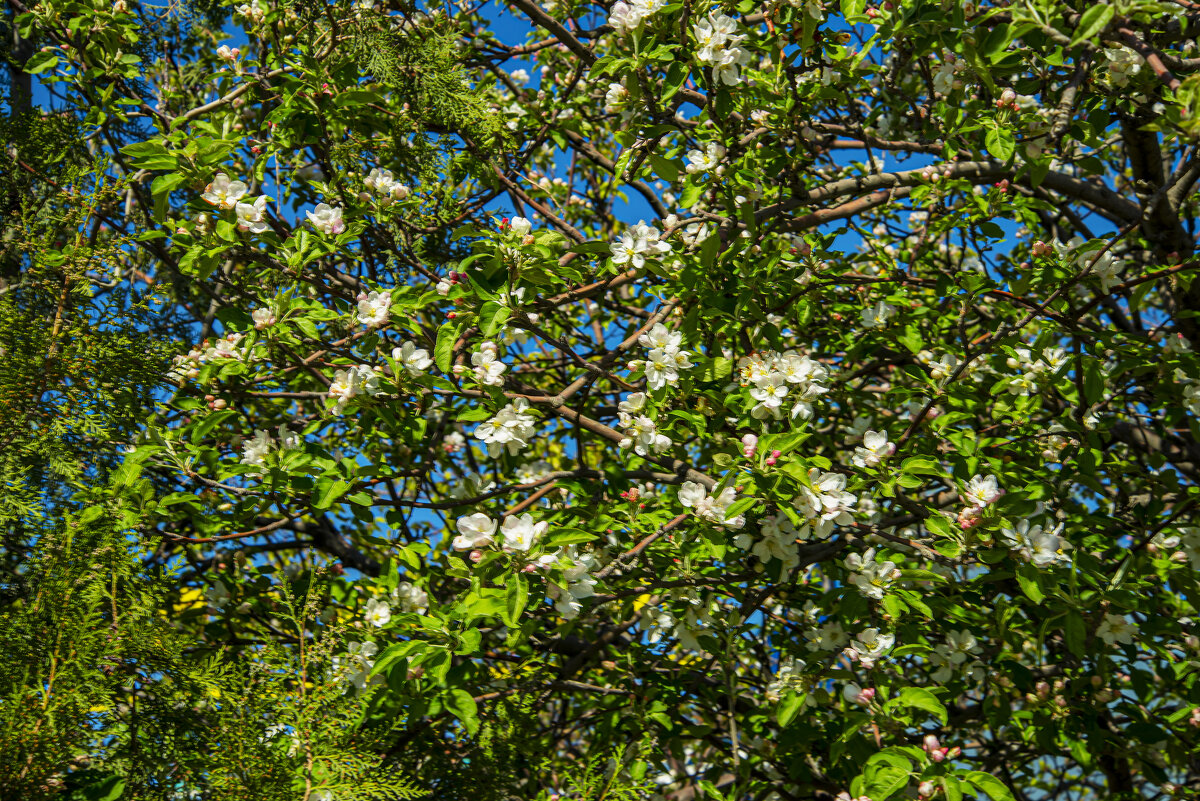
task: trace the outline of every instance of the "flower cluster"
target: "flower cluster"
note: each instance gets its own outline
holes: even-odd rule
[[[500,361],[498,347],[495,342],[486,341],[480,344],[480,349],[471,355],[471,360],[476,380],[485,385],[492,386],[503,386],[504,382],[503,375],[507,369],[507,365]]]
[[[517,398],[510,403],[495,416],[479,424],[474,431],[474,437],[485,443],[489,456],[496,458],[507,450],[507,454],[515,456],[525,447],[536,432],[536,419],[530,410],[528,401],[523,398]]]
[[[960,499],[966,508],[978,515],[987,507],[1004,495],[1004,490],[999,486],[998,481],[994,475],[985,476],[974,475],[960,492]]]
[[[374,666],[374,657],[378,651],[378,645],[370,641],[361,642],[351,641],[347,643],[347,652],[345,656],[334,657],[331,662],[332,671],[339,681],[348,682],[361,691],[369,684],[383,683],[384,679],[383,675],[371,677],[371,671]]]
[[[852,458],[852,463],[861,468],[876,467],[886,458],[895,453],[896,444],[889,442],[886,432],[867,430],[863,436],[863,445],[856,448]]]
[[[1071,564],[1071,557],[1065,552],[1073,546],[1058,534],[1062,529],[1061,525],[1052,530],[1046,530],[1040,525],[1033,525],[1027,520],[1020,520],[1013,529],[1005,528],[1000,531],[1005,544],[1023,558],[1038,567],[1066,566]]]
[[[578,554],[574,547],[567,547],[553,555],[554,564],[564,565],[561,571],[564,586],[548,581],[547,593],[555,602],[556,609],[566,620],[577,617],[582,608],[581,599],[594,596],[595,579],[590,574],[598,567],[595,555],[590,553]]]
[[[306,212],[306,216],[316,229],[327,235],[336,235],[341,233],[346,229],[342,216],[344,210],[340,207],[332,207],[325,203],[319,203],[313,211]]]
[[[726,148],[718,142],[710,142],[706,146],[704,151],[692,150],[687,153],[688,164],[686,170],[689,174],[702,173],[716,169],[726,155]]]
[[[1036,393],[1043,380],[1056,374],[1067,362],[1067,355],[1063,349],[1054,347],[1044,349],[1040,357],[1034,358],[1030,348],[1015,348],[1007,359],[1006,366],[1010,369],[1020,372],[1016,375],[1001,379],[999,385],[1004,387],[1010,394],[1027,396]]]
[[[1111,646],[1117,643],[1126,644],[1133,644],[1133,638],[1138,632],[1137,626],[1129,621],[1126,617],[1106,612],[1096,631],[1096,635],[1102,639],[1107,644]]]
[[[737,499],[736,491],[731,487],[726,487],[719,494],[709,496],[703,485],[690,481],[685,481],[677,494],[681,505],[692,509],[696,516],[713,524],[728,529],[741,529],[745,523],[745,515],[727,516],[727,510]]]
[[[806,520],[800,530],[803,538],[825,538],[832,532],[835,525],[846,525],[853,522],[852,512],[857,502],[856,496],[845,491],[846,477],[837,473],[823,472],[815,467],[808,471],[809,487],[802,487],[800,493],[793,500],[793,505]]]
[[[875,663],[886,655],[892,648],[895,643],[895,635],[888,633],[882,632],[877,628],[871,627],[856,635],[854,641],[844,649],[845,655],[853,662],[859,662],[864,668],[869,669],[873,668]]]
[[[476,513],[458,518],[455,525],[459,533],[451,544],[457,550],[477,550],[495,544],[495,535],[499,526],[502,539],[502,548],[505,552],[528,551],[545,535],[549,524],[545,521],[535,522],[531,514],[509,515],[501,525],[484,513]]]
[[[737,22],[725,14],[710,14],[708,18],[694,25],[692,31],[697,41],[697,59],[703,64],[712,68],[714,81],[719,84],[736,85],[742,81],[740,70],[750,62],[753,54],[739,46],[746,36],[737,32]]]
[[[851,581],[863,596],[872,599],[878,600],[883,598],[887,590],[894,581],[900,578],[901,572],[892,561],[876,561],[876,548],[870,548],[863,554],[850,554],[844,561],[846,568],[852,572]]]
[[[770,515],[761,519],[759,526],[759,535],[757,539],[747,532],[736,536],[734,541],[738,548],[748,549],[764,564],[773,559],[778,559],[783,565],[784,571],[788,572],[800,564],[799,546],[797,540],[802,538],[801,533],[785,515]]]
[[[646,403],[646,394],[638,392],[632,394],[618,405],[619,424],[627,436],[617,444],[623,449],[633,448],[640,457],[660,453],[670,448],[673,442],[667,437],[657,432],[656,425],[652,419],[640,414]]]
[[[743,383],[751,385],[750,395],[758,403],[751,409],[751,414],[755,419],[780,418],[783,403],[795,389],[795,400],[790,411],[791,418],[809,419],[813,412],[812,402],[829,390],[823,383],[828,377],[828,370],[821,364],[795,350],[789,350],[782,353],[768,350],[751,356],[742,357],[738,363],[739,374]]]
[[[198,376],[201,365],[207,362],[219,359],[243,359],[245,354],[239,346],[245,335],[237,332],[231,332],[209,344],[209,340],[205,340],[201,345],[193,348],[186,354],[176,354],[173,358],[174,366],[169,375],[172,380],[180,383],[186,378],[194,378]]]
[[[983,678],[984,665],[975,658],[981,651],[977,638],[968,630],[964,629],[957,632],[947,633],[945,642],[937,645],[930,654],[931,665],[935,668],[931,676],[935,682],[943,683],[951,679],[955,672],[961,668],[965,669],[977,678]]]
[[[433,361],[426,349],[417,347],[412,341],[404,341],[401,346],[393,349],[392,356],[410,375],[415,377],[423,374],[433,365]]]
[[[391,293],[373,291],[369,293],[360,293],[357,298],[357,318],[360,323],[369,327],[381,326],[387,322],[391,303]]]
[[[661,233],[656,227],[640,222],[624,231],[611,246],[612,262],[617,265],[628,264],[634,268],[641,269],[644,265],[647,256],[663,255],[670,252],[671,245],[661,239]]]
[[[682,336],[679,332],[673,332],[658,322],[649,332],[642,334],[639,338],[639,343],[645,347],[650,348],[646,361],[642,364],[649,387],[654,391],[669,385],[674,385],[679,380],[679,370],[686,370],[694,366],[687,351],[681,350]]]
[[[221,209],[228,210],[234,209],[239,201],[248,191],[248,185],[240,180],[232,180],[224,173],[218,173],[212,182],[208,184],[201,196],[203,200]]]
[[[423,589],[408,581],[401,581],[391,594],[392,599],[404,612],[420,613],[425,611],[428,607],[429,596]]]
[[[335,413],[341,414],[352,399],[361,394],[370,396],[378,393],[380,389],[380,377],[374,368],[368,365],[356,365],[343,370],[336,370],[334,379],[329,388],[329,397],[336,402]]]
[[[388,170],[382,170],[378,168],[373,168],[370,173],[364,180],[364,184],[375,193],[381,196],[386,204],[398,200],[404,200],[408,195],[410,190],[406,185],[394,179],[392,173]]]
[[[622,0],[612,6],[608,20],[608,24],[619,34],[624,34],[637,29],[647,17],[659,10],[666,4],[666,0],[631,0],[627,3]]]
[[[243,443],[243,455],[241,460],[242,464],[261,469],[265,464],[265,459],[274,448],[275,442],[267,431],[257,429],[254,436]],[[286,450],[299,448],[301,444],[300,435],[291,431],[284,425],[278,426],[279,448]]]
[[[896,309],[882,300],[877,302],[874,306],[862,310],[861,315],[863,323],[867,328],[881,328],[885,326],[887,322],[895,313]]]

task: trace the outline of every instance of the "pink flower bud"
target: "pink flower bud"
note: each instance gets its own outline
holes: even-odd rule
[[[940,749],[940,742],[936,735],[932,734],[927,734],[923,740],[923,747],[928,753]]]
[[[923,798],[928,798],[933,796],[936,791],[936,785],[930,781],[924,781],[919,784],[918,789],[918,795]]]
[[[482,551],[478,550],[472,550],[469,554],[469,558],[473,563],[477,563],[481,561],[483,557]]]

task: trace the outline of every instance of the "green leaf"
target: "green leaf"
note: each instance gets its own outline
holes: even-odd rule
[[[656,174],[668,181],[673,183],[678,180],[679,174],[678,166],[675,162],[665,158],[656,154],[651,154],[649,160]]]
[[[893,765],[885,765],[870,773],[867,781],[866,794],[874,801],[884,801],[892,796],[899,790],[908,785],[912,771]]]
[[[520,574],[515,574],[508,582],[506,590],[506,607],[503,617],[505,624],[511,628],[519,626],[521,616],[526,606],[528,598],[528,589],[526,581]]]
[[[1072,48],[1084,42],[1096,38],[1109,24],[1113,20],[1116,10],[1111,4],[1093,4],[1088,10],[1084,12],[1070,42],[1069,48]]]
[[[997,55],[1004,51],[1011,39],[1011,26],[1007,23],[1001,23],[992,28],[979,48],[980,54],[990,60],[994,61]]]
[[[901,466],[902,473],[938,475],[942,472],[937,462],[927,457],[913,456],[904,460]]]
[[[478,711],[477,704],[472,696],[464,690],[456,688],[448,691],[443,698],[446,708],[450,711],[466,726],[469,734],[473,735],[479,730]]]
[[[1067,613],[1064,626],[1064,636],[1069,650],[1077,657],[1081,659],[1086,656],[1086,627],[1084,621],[1078,612],[1073,610]]]
[[[888,702],[887,706],[889,710],[899,707],[905,707],[923,710],[931,713],[944,724],[947,722],[948,716],[947,710],[940,700],[930,690],[920,687],[906,687],[901,689],[897,697]]]
[[[511,316],[511,309],[500,303],[493,301],[488,301],[482,306],[479,316],[479,325],[483,335],[489,337],[495,334],[504,323]]]
[[[376,658],[370,675],[379,675],[385,672],[395,663],[423,644],[417,641],[409,641],[394,644],[389,646]]]
[[[1018,570],[1016,577],[1019,585],[1026,596],[1036,604],[1040,604],[1045,599],[1045,593],[1043,592],[1039,582],[1036,568],[1032,568],[1026,565],[1022,565]]]
[[[1083,366],[1083,392],[1086,403],[1090,405],[1095,403],[1103,398],[1105,389],[1105,378],[1097,359],[1085,358]]]
[[[985,145],[989,153],[1001,161],[1006,162],[1015,154],[1015,137],[1010,127],[999,125],[988,131],[985,137]]]
[[[695,204],[701,196],[705,187],[695,179],[686,185],[680,198],[679,205],[682,208],[689,208]]]
[[[725,515],[726,519],[735,517],[762,503],[759,499],[752,497],[743,497],[731,504],[725,511]]]
[[[459,327],[446,322],[439,328],[434,349],[435,362],[439,370],[446,374],[451,373],[453,349],[459,337]]]
[[[948,776],[942,776],[940,780],[946,796],[946,801],[962,801],[963,795],[961,783],[958,779]]]
[[[996,778],[980,771],[970,771],[964,778],[978,789],[986,793],[994,801],[1015,801],[1013,794],[1003,782]]]
[[[329,509],[336,500],[346,493],[350,486],[348,483],[339,479],[335,480],[325,478],[318,482],[313,504],[316,509],[322,510]]]
[[[184,176],[178,173],[168,173],[157,177],[152,183],[151,188],[152,194],[157,195],[168,193],[185,182]]]
[[[39,51],[29,58],[21,69],[28,74],[38,74],[54,68],[59,64],[59,56],[53,51]]]
[[[844,17],[848,19],[860,16],[865,12],[866,0],[841,0],[840,5],[841,11]]]
[[[793,720],[804,705],[806,694],[798,692],[794,690],[788,690],[780,701],[776,711],[776,719],[781,727],[786,727]]]

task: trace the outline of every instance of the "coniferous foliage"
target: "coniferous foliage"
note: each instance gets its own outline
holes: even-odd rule
[[[364,801],[368,799],[750,801],[1166,801],[1200,794],[1200,524],[1200,387],[1196,221],[1200,158],[1200,5],[1190,0],[904,0],[559,0],[437,5],[413,0],[186,0],[7,0],[0,168],[0,798]]]

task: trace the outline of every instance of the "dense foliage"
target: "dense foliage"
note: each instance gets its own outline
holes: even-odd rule
[[[1200,162],[1200,4],[1188,1],[646,0],[424,4],[380,2],[8,0],[0,245],[0,525],[0,796],[25,798],[378,799],[986,799],[1009,801],[1196,798],[1200,793],[1200,522],[1200,299],[1195,220]]]

